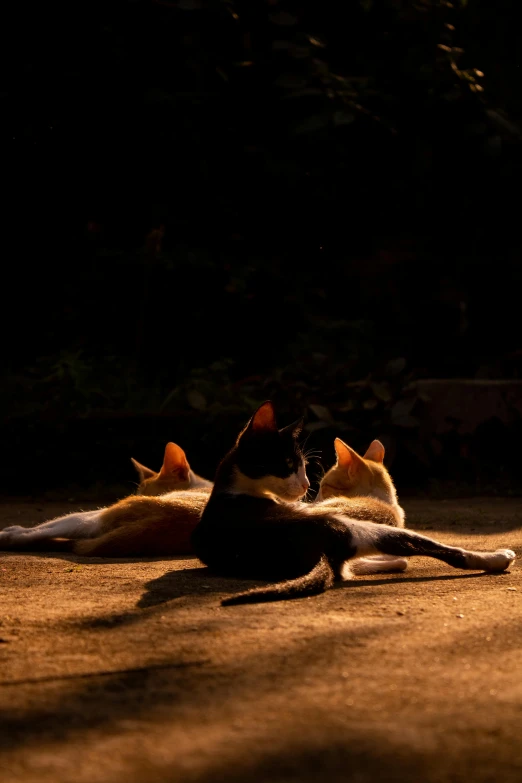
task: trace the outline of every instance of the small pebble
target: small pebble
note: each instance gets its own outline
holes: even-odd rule
[[[459,618],[464,618],[464,615],[462,614],[457,614],[456,617]]]
[[[517,588],[513,587],[509,587],[505,589],[508,591],[517,591]]]
[[[397,609],[396,614],[400,616],[404,616],[406,614],[402,611],[398,610]]]

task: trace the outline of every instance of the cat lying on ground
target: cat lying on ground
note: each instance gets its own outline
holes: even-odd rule
[[[324,592],[335,580],[347,577],[350,561],[370,555],[386,555],[396,559],[417,555],[437,558],[456,568],[500,572],[508,568],[515,558],[514,552],[506,548],[492,552],[476,552],[448,546],[399,526],[403,519],[394,491],[386,500],[375,477],[382,473],[380,460],[367,460],[365,479],[369,496],[354,496],[351,505],[333,496],[322,502],[307,504],[298,502],[306,493],[309,487],[302,450],[298,442],[301,421],[278,430],[272,403],[267,402],[259,407],[239,436],[235,445],[220,463],[211,495],[191,538],[193,548],[198,557],[215,572],[221,575],[272,581],[276,583],[223,599],[223,604],[251,603],[306,596]],[[337,444],[338,464],[324,477],[321,497],[333,490],[339,471],[339,444]],[[389,524],[374,524],[382,520],[380,514],[388,514]]]
[[[31,528],[11,526],[0,532],[0,549],[34,551],[69,551],[77,554],[102,557],[163,556],[185,554],[191,552],[190,535],[209,496],[213,483],[198,476],[192,471],[182,448],[173,443],[168,443],[165,449],[164,462],[158,474],[132,459],[140,478],[137,494],[127,497],[108,507],[95,510],[71,513]]]

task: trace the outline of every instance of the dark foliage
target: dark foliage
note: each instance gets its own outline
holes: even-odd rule
[[[204,443],[203,467],[210,471],[256,403],[271,397],[288,417],[307,412],[311,434],[328,451],[332,434],[355,438],[357,448],[376,435],[387,439],[400,476],[423,483],[432,475],[476,481],[479,446],[467,475],[448,456],[444,468],[423,433],[412,384],[420,378],[520,379],[522,348],[518,305],[522,278],[518,183],[521,172],[519,33],[506,8],[493,3],[383,0],[340,3],[203,0],[125,0],[63,7],[13,5],[3,95],[6,204],[3,408],[6,414],[5,449],[13,467],[3,472],[8,488],[20,488],[20,467],[38,458],[41,484],[123,478],[128,456],[158,461],[164,441],[173,438],[195,454]]]

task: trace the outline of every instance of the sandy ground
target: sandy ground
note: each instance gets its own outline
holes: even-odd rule
[[[149,783],[179,781],[190,783],[270,783],[322,781],[365,783],[369,781],[505,783],[522,780],[522,558],[507,574],[496,576],[459,572],[429,559],[414,558],[406,574],[358,578],[319,597],[266,605],[220,607],[220,597],[246,587],[248,583],[212,578],[196,559],[113,561],[58,555],[0,553],[1,600],[0,629],[0,778],[1,782]],[[457,501],[412,500],[406,505],[409,526],[450,543],[480,549],[510,547],[522,555],[522,502],[514,499],[478,499]],[[0,526],[35,523],[75,508],[79,504],[14,501],[0,503]]]

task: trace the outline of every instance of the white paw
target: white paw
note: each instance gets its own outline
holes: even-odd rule
[[[26,530],[27,529],[23,527],[18,525],[12,525],[14,526],[9,526],[5,528],[0,532],[10,534],[16,533],[14,534],[19,533]]]
[[[485,557],[484,567],[486,571],[495,572],[501,572],[505,570],[514,562],[516,555],[511,549],[499,549]]]

